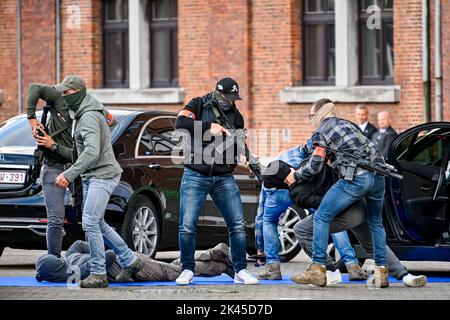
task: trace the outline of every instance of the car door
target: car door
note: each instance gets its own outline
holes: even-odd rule
[[[448,208],[449,196],[448,189],[450,166],[449,162],[450,144],[450,123],[432,123],[418,126],[408,130],[398,136],[393,142],[390,148],[388,158],[390,163],[394,165],[404,177],[402,180],[392,178],[388,180],[387,197],[388,202],[386,206],[388,213],[387,217],[398,239],[408,241],[415,241],[430,244],[439,243],[448,230]]]
[[[149,185],[155,188],[161,196],[166,207],[163,213],[163,225],[161,242],[161,246],[177,248],[178,240],[179,195],[180,185],[183,173],[182,156],[181,152],[173,152],[179,143],[179,138],[175,133],[175,116],[159,116],[152,119],[143,127],[136,150],[136,159],[145,165],[145,173],[149,178]]]

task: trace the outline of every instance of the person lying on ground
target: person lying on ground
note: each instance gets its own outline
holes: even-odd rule
[[[47,254],[39,258],[36,264],[36,280],[40,282],[42,281],[53,282],[62,282],[71,281],[71,279],[82,280],[89,276],[91,264],[89,245],[83,241],[76,241],[60,258]],[[196,252],[195,257],[195,276],[212,277],[217,276],[224,273],[233,278],[234,272],[232,267],[230,251],[226,244],[221,243],[216,246],[208,250]],[[144,266],[132,279],[128,279],[129,282],[136,281],[146,282],[155,281],[174,281],[182,272],[180,265],[179,259],[175,260],[171,263],[167,263],[155,260],[139,253],[135,253],[144,261]],[[121,270],[117,255],[111,250],[106,250],[106,265],[108,280],[113,282]]]

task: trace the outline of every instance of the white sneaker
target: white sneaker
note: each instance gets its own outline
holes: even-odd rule
[[[366,259],[362,267],[362,270],[368,274],[374,274],[375,269],[376,265],[374,260],[372,259]]]
[[[185,269],[176,280],[176,284],[179,285],[187,285],[193,282],[194,273],[191,270]]]
[[[244,284],[249,285],[258,284],[258,279],[251,274],[249,272],[247,269],[242,269],[237,273],[235,274],[234,281],[235,284]]]
[[[423,275],[417,276],[411,275],[413,274],[409,274],[402,278],[402,280],[403,284],[409,287],[422,287],[426,285],[427,281],[427,277]]]
[[[337,284],[342,282],[342,277],[341,273],[338,269],[333,272],[328,270],[326,272],[327,282],[327,286],[330,285]]]

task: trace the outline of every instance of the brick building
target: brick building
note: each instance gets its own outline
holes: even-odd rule
[[[29,82],[55,83],[68,74],[79,74],[85,78],[92,93],[106,105],[112,105],[176,111],[191,98],[212,90],[215,82],[223,76],[231,76],[238,80],[244,100],[238,104],[250,128],[273,130],[282,142],[265,151],[259,143],[259,153],[272,153],[305,140],[313,129],[307,118],[310,103],[318,98],[327,97],[335,101],[340,115],[353,120],[355,104],[366,103],[371,111],[370,120],[376,124],[376,112],[385,109],[392,113],[395,128],[401,131],[425,120],[427,100],[430,105],[431,119],[434,120],[436,71],[435,66],[435,5],[440,3],[442,45],[443,119],[450,120],[450,13],[450,0],[429,0],[427,28],[423,28],[423,0],[160,0],[21,0],[1,0],[0,6],[0,119],[4,120],[26,109],[25,92]],[[423,62],[428,53],[429,59],[430,95],[424,94]],[[23,102],[18,99],[20,81],[22,88]]]

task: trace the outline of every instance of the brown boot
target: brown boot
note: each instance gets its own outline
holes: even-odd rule
[[[374,276],[371,284],[378,288],[384,288],[389,287],[388,276],[388,268],[384,266],[375,266],[374,271]]]
[[[295,274],[291,276],[291,280],[294,282],[301,284],[311,284],[322,287],[325,287],[327,283],[326,271],[326,267],[322,265],[316,264],[311,264],[305,272],[301,274]]]
[[[349,282],[350,281],[366,280],[368,277],[368,276],[362,269],[358,263],[352,263],[348,265],[347,266]]]
[[[80,287],[83,288],[106,288],[108,287],[108,283],[107,276],[102,274],[98,275],[92,274],[85,279],[80,282]]]
[[[257,278],[260,280],[281,280],[282,276],[280,268],[280,263],[273,263],[269,264],[266,264],[263,269],[259,271]]]

